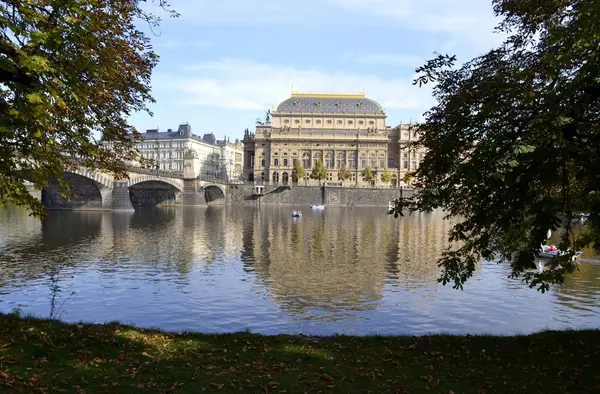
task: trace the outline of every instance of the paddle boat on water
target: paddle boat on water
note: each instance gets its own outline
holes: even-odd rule
[[[293,218],[297,218],[302,217],[302,212],[300,211],[294,210],[291,215]]]
[[[312,204],[311,209],[321,209],[321,210],[325,208],[325,206],[323,205],[313,205]]]
[[[554,245],[541,245],[539,254],[538,255],[539,258],[550,259],[555,257],[564,255],[570,252],[571,248],[569,247],[566,252],[560,250]],[[574,253],[572,257],[571,256],[572,261],[576,261],[582,254],[580,250],[579,252]]]

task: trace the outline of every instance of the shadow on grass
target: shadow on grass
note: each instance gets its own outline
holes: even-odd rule
[[[600,391],[600,331],[545,332],[529,336],[505,337],[465,336],[387,337],[351,337],[263,336],[247,333],[216,335],[166,333],[154,330],[146,330],[112,323],[105,325],[71,324],[0,314],[0,392],[87,392],[125,393],[138,392],[178,393],[215,392],[410,392],[462,393],[517,392],[530,393],[596,392]]]

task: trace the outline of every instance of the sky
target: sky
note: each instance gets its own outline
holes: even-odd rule
[[[214,133],[219,138],[241,139],[246,128],[254,130],[256,119],[290,96],[291,91],[346,92],[359,92],[364,89],[366,96],[379,102],[387,112],[389,125],[422,120],[424,114],[435,102],[431,95],[431,88],[412,85],[416,69],[434,56],[434,52],[455,54],[462,63],[500,44],[502,37],[493,30],[499,21],[493,15],[491,1],[481,0],[300,0],[170,0],[171,6],[182,15],[174,20],[165,15],[160,27],[150,36],[160,62],[153,72],[151,91],[157,103],[149,105],[154,117],[141,113],[133,114],[129,121],[140,131],[157,127],[161,130],[176,129],[179,124],[189,122],[194,134]]]

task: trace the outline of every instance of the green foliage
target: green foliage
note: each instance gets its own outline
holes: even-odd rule
[[[371,182],[375,180],[375,177],[372,172],[370,168],[371,167],[366,167],[364,171],[362,173],[363,179],[367,182]]]
[[[298,180],[302,179],[305,175],[305,170],[300,160],[296,160],[292,171],[292,175]]]
[[[560,230],[561,238],[559,248],[564,250],[573,245],[575,250],[590,243],[600,251],[600,197],[596,194],[600,186],[600,26],[597,22],[600,15],[596,2],[580,0],[493,0],[495,13],[504,19],[499,27],[510,37],[502,46],[455,68],[453,56],[440,55],[417,70],[420,75],[416,81],[419,85],[435,82],[433,92],[438,103],[426,113],[426,121],[418,126],[421,137],[419,144],[430,150],[415,175],[424,185],[413,198],[398,199],[389,213],[400,216],[403,208],[423,211],[440,208],[460,220],[451,231],[450,239],[457,242],[455,248],[442,256],[440,263],[443,270],[440,282],[452,282],[457,289],[471,276],[481,257],[510,263],[512,277],[520,277],[532,287],[545,291],[552,284],[561,284],[565,276],[576,268],[569,255],[554,259],[542,273],[534,270],[534,259],[546,237],[547,229]],[[578,212],[590,213],[587,228],[577,238],[571,228],[571,219]]]
[[[415,179],[413,173],[411,172],[407,172],[403,178],[402,180],[405,184],[410,185],[414,182]]]
[[[148,38],[134,24],[141,19],[155,28],[161,19],[147,11],[146,0],[137,0],[107,3],[99,0],[52,0],[47,1],[7,1],[0,4],[0,86],[0,204],[13,203],[27,207],[38,217],[46,216],[43,204],[28,194],[23,180],[29,180],[38,188],[45,186],[51,177],[56,177],[65,194],[70,195],[67,185],[62,178],[63,173],[81,166],[91,169],[109,172],[121,177],[126,175],[124,161],[135,159],[134,140],[138,133],[128,133],[131,128],[126,119],[132,112],[141,111],[149,112],[146,104],[153,101],[150,91],[151,73],[159,58],[153,51]],[[155,4],[175,17],[165,0],[155,0]]]
[[[342,181],[344,181],[352,178],[352,172],[347,168],[345,163],[344,163],[338,173],[338,179]]]
[[[381,179],[383,182],[387,184],[391,183],[392,179],[392,175],[390,170],[386,167],[383,174],[382,173]]]
[[[591,330],[583,331],[543,332],[525,336],[351,336],[257,335],[248,331],[226,334],[170,333],[122,325],[114,322],[103,325],[73,324],[0,314],[0,355],[2,362],[0,377],[0,391],[10,393],[46,392],[54,393],[79,391],[89,393],[121,393],[150,392],[183,394],[205,392],[253,393],[268,392],[395,393],[473,393],[486,392],[563,394],[593,392],[598,383],[600,332]]]
[[[312,169],[310,177],[313,179],[317,180],[320,182],[323,180],[327,178],[327,170],[322,161],[318,160],[314,168]]]

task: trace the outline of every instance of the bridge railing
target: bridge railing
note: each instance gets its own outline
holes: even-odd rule
[[[143,174],[154,175],[164,176],[174,178],[178,178],[182,179],[183,177],[180,173],[172,171],[164,170],[159,170],[150,168],[146,168],[129,165],[128,164],[127,168],[129,171]]]

